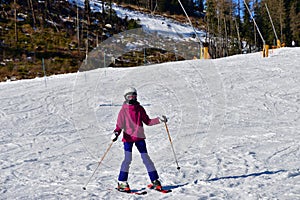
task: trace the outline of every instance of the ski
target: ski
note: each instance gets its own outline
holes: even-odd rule
[[[137,191],[133,190],[125,191],[121,191],[116,188],[115,188],[118,192],[130,194],[139,195],[146,195],[147,193],[147,191]]]
[[[157,189],[153,187],[153,184],[149,184],[147,187],[150,189],[163,193],[169,193],[173,191],[171,190],[167,190],[160,188],[162,189]]]

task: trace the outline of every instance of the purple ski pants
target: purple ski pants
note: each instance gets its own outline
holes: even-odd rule
[[[147,152],[147,150],[145,140],[139,140],[141,141],[133,142],[124,142],[124,149],[125,157],[122,163],[118,180],[121,181],[127,181],[128,179],[128,175],[130,166],[132,159],[132,151],[133,145],[134,143],[141,155],[141,157],[146,168],[148,172],[149,177],[151,181],[157,180],[159,177],[155,167]]]

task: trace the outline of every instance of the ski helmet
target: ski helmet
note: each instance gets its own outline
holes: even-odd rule
[[[124,98],[127,100],[131,100],[133,96],[134,99],[136,99],[137,94],[137,90],[135,88],[131,87],[130,87],[126,89],[125,88],[124,94]]]

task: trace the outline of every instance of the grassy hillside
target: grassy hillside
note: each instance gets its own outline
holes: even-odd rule
[[[112,35],[125,30],[139,27],[137,21],[118,18],[115,13],[105,9],[105,13],[93,12],[86,13],[84,9],[72,5],[67,1],[32,1],[32,7],[29,1],[16,1],[16,3],[6,0],[2,0],[0,6],[0,81],[22,79],[38,77],[45,75],[42,69],[43,63],[43,59],[47,75],[73,72],[77,71],[85,57],[87,50],[90,51],[100,43]],[[77,22],[77,11],[80,20]]]

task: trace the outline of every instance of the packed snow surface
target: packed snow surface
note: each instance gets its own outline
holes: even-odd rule
[[[194,60],[123,69],[105,68],[84,72],[11,82],[0,83],[0,151],[1,184],[0,199],[247,199],[300,199],[300,113],[300,48],[282,48],[270,52],[270,57],[263,59],[260,53],[240,55],[214,60]],[[128,182],[133,190],[148,190],[148,194],[144,196],[137,196],[119,193],[115,189],[120,165],[123,158],[123,147],[120,139],[114,143],[87,186],[86,192],[82,188],[88,181],[109,145],[111,134],[114,129],[118,112],[123,102],[123,90],[130,85],[138,89],[138,99],[152,118],[163,115],[169,118],[168,126],[180,168],[178,171],[164,124],[145,128],[148,151],[158,171],[163,186],[167,189],[172,189],[173,193],[163,194],[149,190],[145,186],[150,183],[146,170],[136,149],[133,150],[133,158]]]

